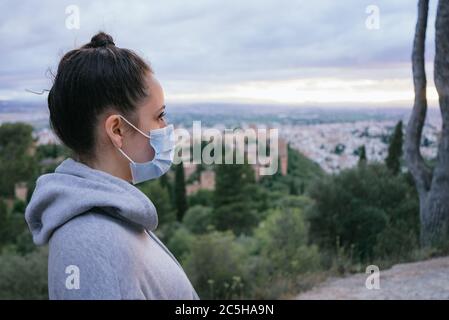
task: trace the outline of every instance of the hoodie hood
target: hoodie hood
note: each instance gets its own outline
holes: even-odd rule
[[[46,244],[54,231],[73,218],[86,212],[93,208],[100,208],[103,213],[110,214],[151,231],[155,230],[158,224],[158,218],[156,208],[150,199],[135,186],[124,180],[102,171],[94,169],[71,158],[67,158],[57,167],[54,173],[44,174],[37,179],[36,186],[25,213],[25,218],[32,234],[34,243],[38,245]]]

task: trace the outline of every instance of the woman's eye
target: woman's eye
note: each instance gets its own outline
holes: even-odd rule
[[[166,113],[164,112],[163,112],[159,115],[159,119],[161,119],[165,117]]]

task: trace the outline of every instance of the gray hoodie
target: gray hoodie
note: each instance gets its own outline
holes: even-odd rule
[[[133,185],[126,181],[68,158],[57,167],[54,173],[41,175],[37,180],[35,190],[25,212],[25,217],[36,245],[49,244],[48,279],[49,299],[200,299],[195,291],[180,264],[153,232],[158,224],[157,211],[150,199]]]

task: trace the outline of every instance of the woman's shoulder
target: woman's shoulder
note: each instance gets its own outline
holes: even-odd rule
[[[72,219],[56,230],[50,238],[49,247],[48,275],[50,299],[120,299],[122,295],[121,282],[128,282],[132,270],[129,264],[129,253],[133,248],[132,230],[124,223],[112,217],[93,211],[89,211]]]
[[[59,252],[63,251],[77,251],[79,252],[84,250],[105,253],[115,254],[119,251],[126,251],[124,244],[130,245],[129,242],[134,240],[138,234],[144,232],[142,229],[120,219],[101,212],[101,210],[92,209],[84,213],[73,218],[57,229],[52,235],[49,242],[50,247],[50,251],[55,251]]]

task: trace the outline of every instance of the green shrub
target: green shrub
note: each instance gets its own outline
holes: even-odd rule
[[[244,248],[235,241],[235,237],[233,233],[229,231],[225,232],[214,231],[207,234],[197,236],[193,242],[191,247],[191,251],[185,263],[185,269],[198,293],[202,299],[233,299],[242,298],[246,293],[246,281],[245,264],[247,260]]]
[[[200,189],[195,193],[189,196],[188,197],[188,201],[189,207],[192,207],[196,205],[201,205],[207,207],[211,207],[213,206],[213,202],[214,192],[210,190],[202,189]]]
[[[308,245],[307,229],[301,209],[296,208],[286,207],[287,208],[270,210],[267,219],[260,223],[254,234],[258,250],[256,250],[262,257],[266,258],[274,272],[288,276],[304,273],[319,268],[319,254],[317,246],[312,245]]]
[[[343,171],[339,174],[323,178],[315,182],[310,189],[309,193],[314,202],[307,211],[307,218],[310,223],[310,240],[320,245],[323,250],[337,250],[335,245],[337,238],[344,252],[351,254],[355,262],[372,260],[377,256],[388,256],[403,255],[412,251],[419,233],[419,207],[415,191],[404,175],[392,175],[385,165],[371,164]]]
[[[152,180],[147,182],[140,184],[138,188],[152,201],[156,208],[158,213],[159,225],[175,222],[176,220],[176,212],[173,207],[170,198],[169,190],[161,184],[161,180]]]
[[[190,250],[190,247],[195,237],[187,228],[182,225],[179,225],[170,237],[167,242],[167,246],[172,253],[176,256],[181,263],[184,262]]]
[[[193,233],[198,234],[205,233],[213,224],[213,215],[212,217],[213,210],[212,208],[199,205],[194,206],[189,208],[186,213],[183,219],[183,225]]]
[[[5,253],[0,256],[0,299],[48,299],[47,275],[48,253],[48,249],[44,247],[23,256],[11,253]]]

